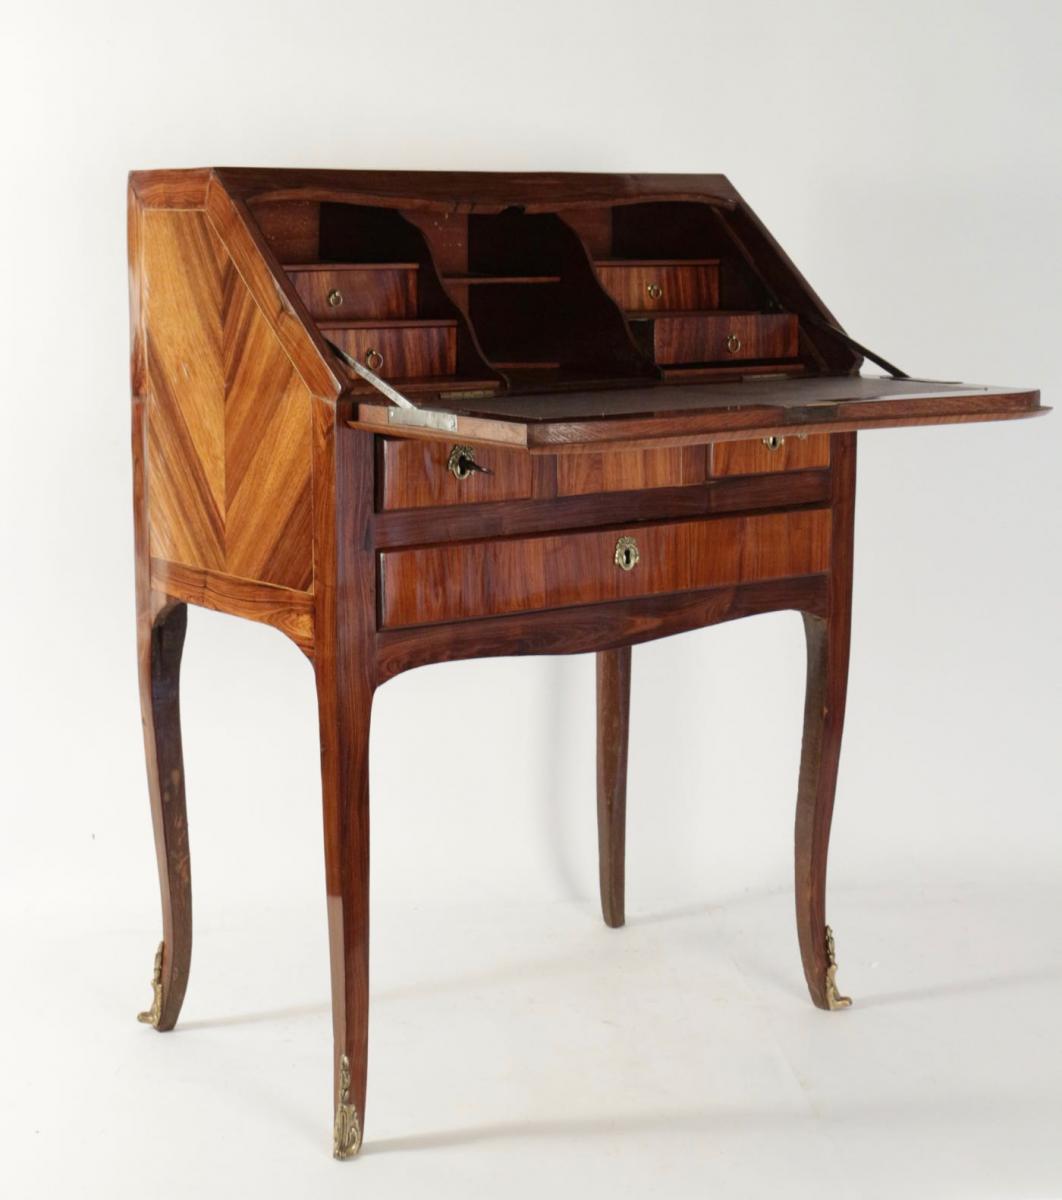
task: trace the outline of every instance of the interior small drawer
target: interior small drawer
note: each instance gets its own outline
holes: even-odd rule
[[[348,318],[353,320],[410,318],[417,316],[417,264],[345,265],[308,264],[304,266],[288,267],[288,273],[300,297],[315,320]]]
[[[783,313],[691,313],[663,316],[644,323],[651,326],[649,336],[651,351],[656,363],[665,364],[794,358],[798,352],[798,321],[796,315]]]
[[[387,551],[379,553],[379,596],[381,625],[387,628],[457,621],[643,597],[651,595],[821,573],[829,569],[831,512],[820,509],[681,522],[637,525],[627,528],[461,543]]]
[[[327,337],[374,372],[387,379],[405,379],[454,375],[456,371],[457,320],[415,320],[407,321],[334,323],[330,321],[320,323],[320,327]]]
[[[620,307],[629,312],[715,309],[719,301],[719,265],[717,259],[687,262],[648,261],[598,262],[597,269],[600,282]]]
[[[378,442],[377,465],[377,508],[387,510],[523,499],[532,496],[532,458],[527,452],[443,442],[382,438]]]
[[[753,440],[716,443],[710,447],[710,473],[712,477],[739,476],[827,467],[830,461],[830,435],[822,434],[815,435],[803,434],[772,437]]]

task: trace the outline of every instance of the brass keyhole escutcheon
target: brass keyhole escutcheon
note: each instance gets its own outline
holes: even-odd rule
[[[770,436],[762,439],[763,445],[770,451],[776,451],[785,445],[785,437]]]
[[[474,448],[468,445],[460,444],[452,446],[447,462],[447,469],[457,480],[465,480],[475,473],[491,474],[490,469],[483,466],[476,462]]]
[[[384,357],[379,351],[374,348],[368,348],[365,354],[365,364],[370,370],[377,371],[382,368],[384,361]]]
[[[327,302],[329,306],[334,308],[343,304],[343,294],[337,289],[331,289],[327,296]]]
[[[662,298],[662,287],[656,283],[647,283],[646,288],[647,293],[650,299],[654,300],[658,300]]]
[[[614,556],[614,562],[621,569],[628,572],[634,569],[640,559],[640,553],[636,540],[628,535],[619,538],[616,544]]]
[[[727,351],[734,354],[740,351],[742,344],[740,337],[734,333],[728,335],[725,343]]]

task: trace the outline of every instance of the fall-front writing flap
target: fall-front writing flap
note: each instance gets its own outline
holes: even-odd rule
[[[533,451],[598,450],[609,445],[724,441],[804,430],[820,432],[1011,419],[1047,413],[1035,389],[861,376],[831,377],[644,385],[532,394],[444,392],[417,402],[421,410],[452,415],[446,431],[466,440],[525,447]],[[403,411],[374,396],[356,398],[354,424],[398,436],[425,436],[432,432],[403,418]]]

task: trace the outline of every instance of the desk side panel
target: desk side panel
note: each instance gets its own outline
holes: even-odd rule
[[[203,210],[143,208],[139,216],[134,285],[140,299],[146,416],[145,453],[149,556],[156,563],[174,564],[210,575],[290,591],[295,606],[313,591],[311,402],[309,392],[256,303]]]

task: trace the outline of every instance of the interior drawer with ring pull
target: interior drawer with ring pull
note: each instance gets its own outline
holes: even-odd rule
[[[719,303],[719,260],[700,260],[658,260],[654,261],[614,260],[599,260],[595,265],[602,285],[620,307],[629,312],[714,309]]]
[[[637,331],[639,325],[652,327],[640,333],[658,364],[734,362],[757,359],[794,359],[798,353],[798,318],[793,314],[779,313],[720,312],[716,313],[687,313],[663,316],[642,322],[634,322],[632,328]]]
[[[457,323],[455,319],[425,319],[401,321],[319,321],[319,329],[332,341],[375,373],[388,380],[412,379],[454,375],[456,370],[457,342]]]
[[[397,438],[379,438],[377,456],[377,507],[380,511],[531,498],[532,492],[532,458],[526,452],[432,440],[425,441]]]
[[[752,440],[714,443],[711,447],[709,475],[715,478],[791,471],[828,467],[830,462],[830,443],[828,434],[788,434]]]
[[[389,628],[473,619],[821,573],[829,567],[831,519],[828,508],[681,522],[638,525],[630,528],[470,542],[384,551],[379,554],[380,611],[383,626]]]
[[[357,319],[395,319],[415,317],[417,312],[417,295],[418,263],[353,264],[298,264],[286,267],[287,273],[314,320]]]

